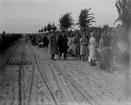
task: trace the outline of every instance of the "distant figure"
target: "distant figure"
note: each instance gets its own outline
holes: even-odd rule
[[[29,40],[29,36],[27,34],[26,37],[25,42],[27,43]]]
[[[58,42],[57,42],[59,50],[59,58],[60,60],[61,56],[64,52],[64,37],[62,33],[60,33],[58,37]]]
[[[5,32],[6,31],[3,31],[2,36],[3,42],[7,41],[4,39],[6,39]]]
[[[49,43],[50,49],[51,59],[54,60],[56,60],[54,58],[55,54],[57,54],[58,53],[57,42],[56,38],[55,33],[51,33],[51,35],[49,39]]]
[[[94,66],[96,65],[96,52],[97,54],[96,49],[97,45],[96,44],[96,39],[94,37],[94,33],[91,33],[91,37],[89,41],[89,61],[93,67]]]
[[[75,44],[74,49],[74,54],[77,59],[80,57],[80,38],[78,34],[77,35],[74,39],[74,46]]]
[[[110,47],[106,47],[104,44],[104,34],[102,34],[99,42],[99,50],[98,48],[99,57],[100,67],[98,68],[104,69],[105,69],[105,70],[109,68],[111,64],[113,58],[112,57],[112,49]]]
[[[44,45],[44,49],[47,50],[48,48],[49,42],[49,40],[46,34],[43,39]]]
[[[32,41],[32,45],[35,46],[36,42],[36,37],[34,36],[32,36],[32,40],[30,41]]]
[[[67,57],[67,53],[68,47],[67,42],[68,44],[68,39],[66,33],[64,33],[64,59],[68,58]]]
[[[82,58],[84,62],[86,56],[88,53],[88,41],[85,33],[83,33],[83,35],[80,40],[80,60]]]

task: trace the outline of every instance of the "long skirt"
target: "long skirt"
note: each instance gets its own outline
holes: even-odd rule
[[[88,46],[80,45],[80,55],[87,56],[88,52]]]
[[[80,55],[84,55],[84,46],[82,45],[80,45]]]
[[[81,45],[80,48],[80,55],[85,57],[83,58],[86,60],[88,60],[88,53],[89,55],[88,50],[88,46],[85,46]]]
[[[97,54],[96,51],[97,53],[95,46],[93,45],[91,45],[89,49],[89,56],[90,60],[96,60],[96,56]]]
[[[75,56],[79,56],[80,54],[80,45],[78,44],[76,45],[74,45],[74,54]]]
[[[50,54],[53,55],[58,54],[58,49],[56,48],[50,47]]]
[[[108,53],[110,53],[110,48],[106,48],[108,47],[104,48],[98,49],[99,57],[99,61],[101,66],[102,64],[105,68],[106,66],[106,69],[110,68],[112,61],[112,55]]]

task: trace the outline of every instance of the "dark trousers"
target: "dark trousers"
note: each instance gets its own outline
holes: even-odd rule
[[[63,45],[58,45],[59,51],[59,60],[64,52]]]
[[[52,60],[54,60],[54,56],[56,55],[52,54],[51,57]]]
[[[68,58],[67,57],[67,49],[65,49],[64,54],[64,59]]]
[[[64,46],[59,46],[59,60],[62,54],[63,52],[64,54],[64,59],[66,59],[67,55],[67,48]]]
[[[63,53],[64,53],[64,58],[65,60],[67,56],[67,52],[61,52],[59,54],[59,60],[61,58],[62,54]]]
[[[48,49],[48,45],[45,45],[44,48],[46,51]]]
[[[59,55],[59,59],[60,59],[63,52],[60,52]]]

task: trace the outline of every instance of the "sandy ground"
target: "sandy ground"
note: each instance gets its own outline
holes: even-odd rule
[[[119,71],[112,72],[108,72],[101,70],[96,67],[91,67],[86,60],[84,63],[83,61],[75,60],[71,57],[66,60],[58,60],[57,55],[55,61],[51,61],[49,52],[44,50],[43,48],[34,47],[29,44],[25,44],[23,39],[19,41],[15,45],[8,49],[8,50],[5,54],[0,56],[0,105],[121,105],[125,105],[124,101],[125,99],[125,79],[124,72],[117,72]]]

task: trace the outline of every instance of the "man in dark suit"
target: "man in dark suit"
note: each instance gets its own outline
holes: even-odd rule
[[[58,37],[58,42],[57,42],[59,50],[59,60],[61,56],[64,52],[64,37],[62,33],[60,33]]]

